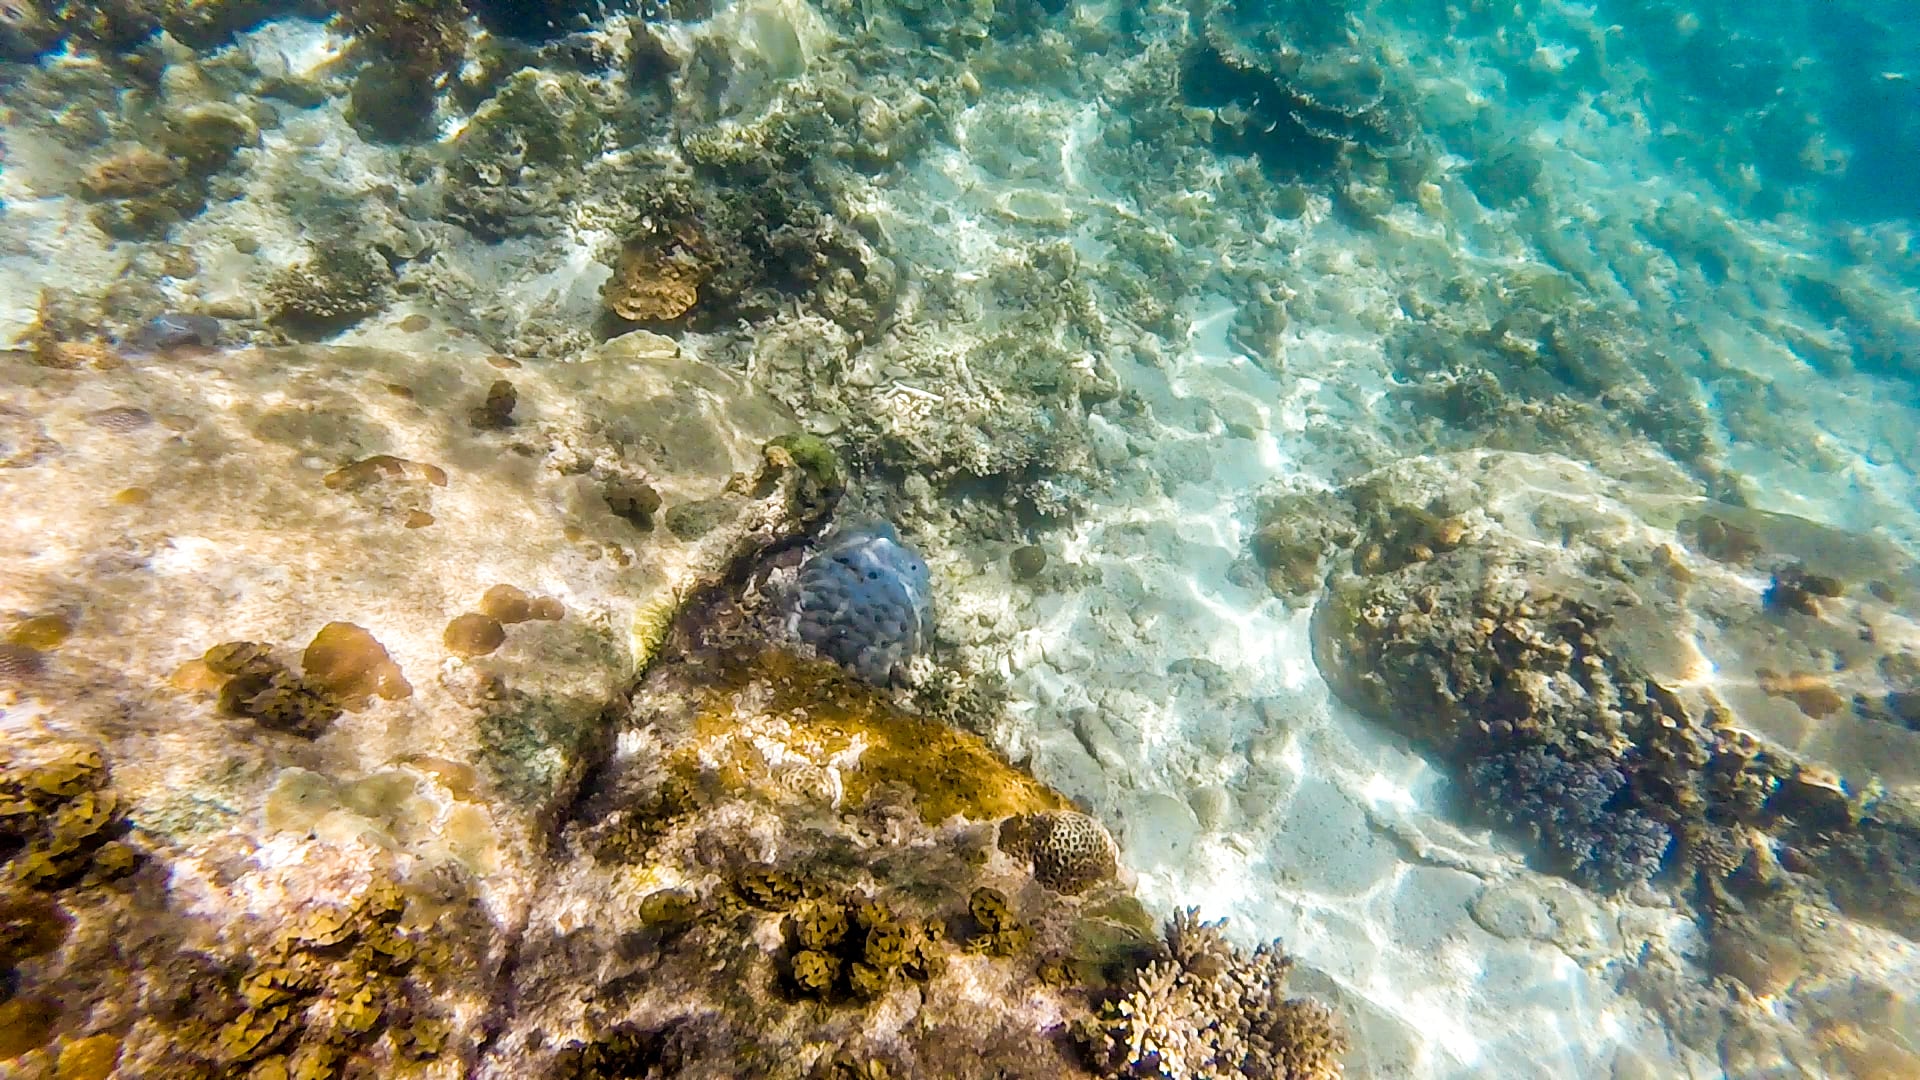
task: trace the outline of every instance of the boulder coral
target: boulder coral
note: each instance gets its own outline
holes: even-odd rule
[[[1056,892],[1073,896],[1114,877],[1118,871],[1117,849],[1104,827],[1090,816],[1074,811],[1049,811],[1009,818],[1000,825],[999,846],[1003,852],[1031,863],[1035,879]]]
[[[891,524],[878,523],[837,534],[801,567],[796,581],[792,629],[798,638],[868,682],[880,686],[903,678],[906,663],[929,646],[934,627],[930,573],[922,556],[904,544]]]

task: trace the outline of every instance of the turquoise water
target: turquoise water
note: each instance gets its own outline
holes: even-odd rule
[[[0,1075],[1725,1077],[1920,1076],[1920,68],[1920,13],[1868,0],[1808,4],[726,0],[627,7],[494,0],[0,2],[0,443],[0,858]],[[888,545],[871,578],[820,586],[840,536]]]

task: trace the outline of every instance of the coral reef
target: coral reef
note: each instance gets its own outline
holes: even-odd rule
[[[1334,551],[1352,544],[1356,536],[1350,510],[1344,504],[1320,494],[1289,493],[1264,499],[1258,510],[1257,526],[1250,540],[1251,553],[1264,572],[1268,586],[1277,595],[1299,600],[1315,595],[1322,586],[1327,559]]]
[[[1312,15],[1274,21],[1264,5],[1226,0],[1204,6],[1202,35],[1186,56],[1181,79],[1182,93],[1191,104],[1212,109],[1214,142],[1229,153],[1257,153],[1269,168],[1299,175],[1324,175],[1338,168],[1351,172],[1355,153],[1377,158],[1406,158],[1412,153],[1416,129],[1406,109],[1391,98],[1385,66],[1350,34],[1313,27]]]
[[[1016,580],[1030,579],[1038,575],[1046,567],[1047,557],[1045,549],[1038,545],[1027,544],[1015,549],[1008,557],[1009,570]]]
[[[1349,486],[1355,553],[1314,612],[1314,651],[1337,694],[1431,749],[1460,781],[1470,809],[1537,842],[1555,869],[1601,893],[1651,881],[1714,935],[1735,932],[1760,904],[1784,904],[1888,927],[1910,937],[1920,932],[1920,879],[1904,861],[1919,849],[1912,798],[1882,777],[1906,773],[1896,746],[1909,733],[1879,717],[1872,704],[1904,690],[1899,659],[1856,633],[1854,619],[1908,621],[1896,588],[1854,589],[1842,583],[1906,579],[1906,561],[1886,545],[1793,518],[1708,502],[1681,478],[1617,480],[1559,458],[1484,451],[1392,466]],[[1751,576],[1773,574],[1776,601],[1756,604]],[[1465,525],[1434,543],[1436,522]]]
[[[888,1062],[883,1075],[1058,1078],[1090,1075],[1054,1029],[1061,1017],[1089,1019],[1074,972],[1127,970],[1147,948],[1151,922],[1109,877],[1071,899],[1038,887],[994,850],[994,822],[1062,810],[1060,798],[992,754],[979,739],[900,712],[884,696],[830,664],[801,662],[754,639],[764,630],[741,608],[752,572],[685,607],[664,654],[637,688],[615,750],[563,825],[553,886],[531,916],[515,969],[515,1011],[482,1067],[486,1076],[531,1068],[556,1076],[600,1075],[614,1063],[672,1060],[680,1075],[830,1076],[847,1063]]]
[[[712,170],[691,180],[672,174],[647,176],[621,213],[635,223],[622,230],[623,242],[602,296],[613,314],[628,322],[652,322],[685,318],[704,328],[775,316],[796,299],[852,331],[871,330],[892,310],[896,285],[893,264],[833,214],[833,189],[822,180],[814,180],[797,156],[806,148],[801,144]]]
[[[141,48],[161,29],[192,49],[213,48],[230,40],[233,35],[276,15],[292,13],[324,18],[327,9],[321,0],[114,0],[98,3],[83,3],[70,0],[23,0],[0,13],[0,57],[30,60],[64,42],[115,57]]]
[[[381,643],[366,629],[351,623],[336,621],[322,626],[302,654],[302,667],[307,679],[351,708],[363,708],[373,696],[392,701],[412,696],[413,689]]]
[[[1530,832],[1563,860],[1572,879],[1601,891],[1614,891],[1654,875],[1672,840],[1668,828],[1636,809],[1614,805],[1626,783],[1626,775],[1613,763],[1569,761],[1539,746],[1480,754],[1468,769],[1467,777],[1478,807],[1507,826]]]
[[[801,567],[796,581],[792,627],[798,638],[872,684],[883,685],[903,678],[905,664],[928,647],[934,629],[930,573],[920,554],[903,544],[892,525],[882,523],[841,532],[830,539]]]
[[[88,196],[98,199],[125,198],[152,194],[171,186],[184,175],[184,170],[176,159],[144,147],[138,147],[95,162],[80,179],[81,187]]]
[[[611,124],[620,121],[619,110],[585,78],[575,73],[544,71],[529,67],[510,75],[472,115],[453,144],[448,166],[447,217],[488,239],[548,233],[558,227],[558,209],[582,187],[581,167],[598,152]]]
[[[466,20],[468,13],[467,0],[333,0],[344,24],[355,36],[375,49],[386,63],[398,66],[412,82],[425,81],[450,70],[458,63],[467,44]]]
[[[197,100],[184,90],[175,101],[168,101],[165,108],[128,117],[123,130],[127,141],[97,159],[78,177],[80,193],[93,204],[89,216],[103,232],[120,239],[153,240],[204,209],[217,178],[241,157],[241,151],[259,144],[260,134],[255,120],[236,106],[218,100]]]
[[[143,852],[130,840],[100,752],[82,748],[30,763],[15,758],[0,765],[0,804],[6,807],[0,841],[14,885],[0,887],[0,956],[8,991],[0,1058],[29,1075],[104,1076],[115,1070],[143,1075],[211,1075],[255,1067],[281,1075],[338,1076],[351,1059],[419,1064],[445,1050],[452,1025],[429,1001],[429,987],[462,966],[449,949],[452,932],[435,939],[401,923],[413,893],[386,874],[376,874],[347,905],[307,905],[271,928],[226,926],[217,952],[206,951],[216,935],[193,913],[172,902],[167,887],[174,852]],[[90,1018],[108,1001],[115,1021],[107,1027]]]
[[[373,697],[398,701],[413,692],[398,666],[367,630],[351,623],[335,622],[324,625],[304,651],[300,675],[273,657],[271,645],[240,640],[216,645],[174,673],[173,682],[181,687],[217,689],[220,711],[229,715],[253,719],[265,727],[311,738],[320,735],[343,711],[365,709]]]
[[[1342,1075],[1340,1059],[1349,1046],[1328,1007],[1309,999],[1284,997],[1284,987],[1291,963],[1277,942],[1264,944],[1249,955],[1228,942],[1221,933],[1222,921],[1201,922],[1196,908],[1176,913],[1165,930],[1166,956],[1140,969],[1118,998],[1103,1005],[1098,1020],[1080,1031],[1089,1053],[1106,1076],[1199,1080],[1210,1077],[1255,1080],[1334,1080]]]
[[[515,368],[518,425],[508,433],[474,430],[467,414],[497,374],[468,338],[415,336],[419,351],[311,347],[176,351],[89,370],[44,368],[25,350],[1,356],[11,524],[0,532],[7,564],[33,569],[6,576],[0,660],[10,759],[0,778],[1,995],[6,1073],[40,1077],[106,1058],[125,1076],[464,1075],[474,1071],[500,973],[545,879],[549,838],[632,707],[626,693],[686,598],[714,585],[770,547],[796,551],[828,512],[832,458],[798,435],[791,415],[736,375],[646,340],[607,342],[569,364]],[[611,476],[643,476],[679,502],[732,493],[699,542],[636,534],[596,497]],[[940,742],[936,725],[897,721],[874,778],[889,791],[944,768],[1010,769],[979,745],[922,763],[917,750]],[[960,788],[930,795],[933,812],[1021,813],[1054,805],[1037,785]],[[482,659],[450,658],[443,638],[449,620],[469,608],[507,641]],[[101,748],[113,774],[85,759],[69,779],[41,773],[68,743]],[[707,882],[639,882],[647,891],[712,896]],[[143,570],[162,551],[184,557],[179,574]],[[432,506],[434,525],[409,529],[408,512]],[[661,926],[681,920],[664,899],[649,909]]]
[[[269,319],[304,333],[329,333],[350,325],[384,307],[395,279],[392,269],[377,252],[345,243],[322,245],[304,262],[283,270],[267,284],[265,303]]]

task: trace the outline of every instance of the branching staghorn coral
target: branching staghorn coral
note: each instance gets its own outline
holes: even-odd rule
[[[1139,970],[1128,993],[1106,1006],[1085,1040],[1097,1066],[1113,1077],[1180,1080],[1337,1080],[1347,1043],[1326,1006],[1310,1000],[1284,997],[1283,987],[1292,962],[1275,942],[1260,946],[1250,955],[1234,947],[1220,932],[1225,920],[1202,922],[1193,907],[1177,913],[1166,927],[1166,955]]]

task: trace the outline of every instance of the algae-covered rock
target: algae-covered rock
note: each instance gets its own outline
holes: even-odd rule
[[[1111,913],[1133,901],[1117,880],[1088,881],[1082,898],[1070,899],[1032,882],[1024,868],[992,853],[993,823],[1005,817],[1063,812],[1064,801],[972,737],[903,712],[883,694],[830,665],[763,651],[737,606],[750,597],[709,595],[689,610],[675,634],[669,662],[656,664],[637,689],[618,743],[650,749],[613,755],[561,828],[560,864],[531,916],[515,979],[516,1010],[479,1072],[501,1078],[549,1062],[563,1072],[623,1031],[653,1028],[696,1009],[701,1036],[682,1045],[682,1068],[797,1077],[884,1051],[906,1075],[1092,1076],[1074,1050],[1050,1034],[1063,1016],[1091,1020],[1074,979],[1045,980],[1045,956],[1072,956],[1089,971],[1126,970],[1146,949],[1152,926],[1124,929]],[[647,822],[643,843],[623,844],[619,860],[604,857],[609,839],[629,835],[635,806],[665,809],[672,790],[699,794]],[[876,1017],[912,1017],[883,1040],[874,1037]],[[557,1046],[542,1032],[571,1033]]]
[[[818,527],[794,514],[804,470],[768,462],[767,441],[797,430],[785,411],[732,375],[690,357],[613,342],[549,371],[517,371],[513,385],[529,419],[513,431],[526,453],[502,454],[496,433],[468,422],[494,371],[472,345],[451,339],[416,353],[313,347],[137,356],[85,380],[47,380],[19,353],[0,407],[35,417],[70,450],[9,469],[10,516],[0,535],[5,561],[24,570],[0,581],[0,608],[39,615],[9,621],[31,663],[3,664],[5,780],[0,782],[0,855],[18,860],[22,887],[53,891],[75,921],[57,966],[33,960],[8,985],[23,1010],[55,1002],[33,1062],[52,1065],[102,1000],[117,1002],[124,1069],[139,1075],[209,1075],[238,1068],[399,1071],[479,1039],[475,1024],[539,879],[547,827],[610,732],[640,657],[628,630],[642,610],[664,612],[753,553]],[[737,482],[745,492],[694,542],[659,533],[640,543],[597,493],[614,472],[643,476],[677,502],[709,497]],[[135,911],[154,936],[103,961],[113,923]],[[107,407],[132,405],[165,420],[116,431],[91,419]],[[477,605],[489,650],[447,627]],[[37,954],[53,934],[26,926],[6,947]],[[291,954],[270,939],[321,919]],[[368,899],[372,880],[387,880],[399,899]],[[0,886],[0,910],[36,911]],[[9,1032],[38,1033],[44,1025],[24,1012]],[[118,497],[132,483],[156,494],[136,503]],[[54,742],[98,748],[65,757]]]

